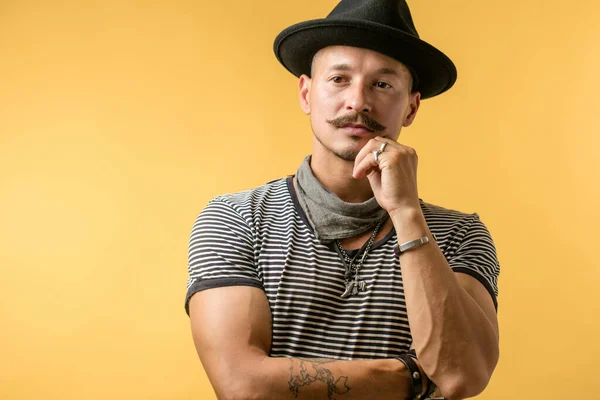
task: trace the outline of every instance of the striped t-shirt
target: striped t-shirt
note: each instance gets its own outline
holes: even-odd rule
[[[374,243],[360,271],[360,275],[367,285],[367,290],[346,298],[339,297],[345,290],[344,265],[333,244],[325,245],[316,239],[295,194],[292,177],[274,181],[249,191],[219,196],[212,200],[201,213],[193,226],[189,246],[189,276],[185,306],[187,313],[190,296],[204,289],[236,285],[252,286],[265,290],[272,314],[272,346],[270,355],[274,357],[319,357],[341,359],[367,359],[395,357],[408,350],[412,340],[407,316],[399,258],[393,253],[397,237],[394,229],[381,240]],[[430,230],[435,236],[440,248],[454,271],[471,275],[484,285],[496,305],[499,266],[494,245],[489,233],[477,214],[466,214],[421,202],[421,207]]]

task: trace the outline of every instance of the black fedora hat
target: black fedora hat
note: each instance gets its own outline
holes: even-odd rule
[[[302,22],[288,27],[277,36],[274,43],[274,51],[277,58],[290,72],[299,77],[303,74],[310,76],[312,58],[321,49],[329,46],[340,45],[364,48],[376,51],[402,62],[411,70],[415,83],[413,89],[421,92],[422,98],[433,97],[451,88],[457,77],[456,67],[446,55],[428,43],[420,39],[415,27],[406,0],[341,0],[326,18]]]

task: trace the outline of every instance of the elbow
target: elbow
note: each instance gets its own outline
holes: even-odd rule
[[[217,399],[220,400],[239,400],[254,399],[258,399],[258,397],[254,397],[250,395],[250,394],[243,391],[237,391],[228,389],[228,390],[222,392],[216,391]]]
[[[216,395],[219,400],[262,400],[269,397],[267,393],[268,389],[269,380],[263,372],[262,364],[257,364],[249,362],[240,362],[235,365],[229,365],[220,372],[211,382]]]
[[[217,385],[213,385],[216,395],[219,400],[259,400],[265,398],[263,394],[259,388],[247,381],[242,380],[233,383],[233,379],[228,382],[221,382]]]
[[[483,392],[489,383],[498,360],[498,352],[485,358],[481,358],[480,362],[470,363],[463,363],[463,368],[457,368],[432,378],[442,395],[448,399],[452,400],[456,400],[468,398],[476,396]]]
[[[490,376],[485,374],[471,374],[467,375],[463,375],[444,379],[437,384],[439,392],[448,400],[460,400],[477,396],[486,388],[490,380]]]
[[[468,370],[457,370],[452,373],[447,375],[443,375],[434,381],[443,396],[450,400],[458,400],[477,396],[484,391],[490,381],[496,362],[494,362],[492,366],[486,367],[480,365],[477,367],[473,367]]]

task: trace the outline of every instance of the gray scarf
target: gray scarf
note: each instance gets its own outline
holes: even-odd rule
[[[379,205],[374,197],[362,203],[347,203],[323,186],[314,175],[310,167],[310,154],[304,160],[297,172],[297,197],[301,206],[305,213],[317,239],[324,243],[328,243],[336,239],[340,240],[358,235],[374,228],[377,223],[387,213]]]

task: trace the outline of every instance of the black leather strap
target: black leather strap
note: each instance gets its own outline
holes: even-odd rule
[[[421,373],[417,365],[409,353],[402,353],[397,359],[402,362],[403,362],[407,369],[410,374],[411,380],[411,385],[412,393],[411,398],[417,400],[422,399],[422,395],[423,383]]]
[[[437,389],[437,387],[434,382],[430,379],[428,379],[428,383],[426,388],[422,397],[422,399],[444,400],[444,398],[443,397],[439,397],[433,398],[431,396]],[[410,349],[408,353],[413,359],[417,360],[416,352],[414,349]]]

